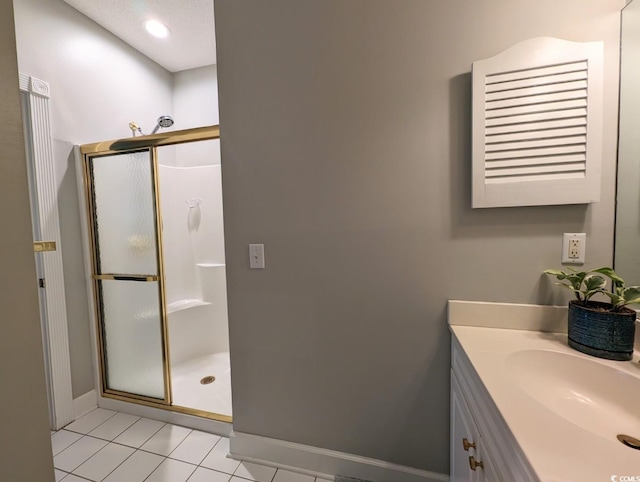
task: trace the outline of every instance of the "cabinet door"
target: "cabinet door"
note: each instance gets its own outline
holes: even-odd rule
[[[494,467],[484,439],[481,436],[479,442],[479,447],[475,458],[482,462],[482,468],[478,468],[476,471],[479,475],[479,482],[501,482]]]
[[[478,454],[473,445],[465,449],[464,444],[464,440],[477,447],[479,442],[479,433],[462,393],[461,389],[456,379],[455,375],[452,370],[451,375],[451,423],[450,446],[450,482],[480,482],[483,475],[482,469],[471,470],[469,460],[470,455],[478,459]]]

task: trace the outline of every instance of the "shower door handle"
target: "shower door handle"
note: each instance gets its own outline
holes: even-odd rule
[[[158,275],[134,275],[112,274],[102,274],[100,275],[94,275],[91,277],[95,280],[110,280],[125,281],[148,282],[153,282],[158,281],[159,278]]]
[[[119,276],[117,275],[113,278],[114,280],[125,281],[149,282],[153,282],[158,280],[158,276]]]

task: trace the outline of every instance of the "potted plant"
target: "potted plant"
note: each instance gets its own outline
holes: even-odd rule
[[[578,271],[568,267],[568,272],[550,269],[543,272],[556,277],[561,282],[555,283],[572,291],[576,299],[569,302],[568,323],[568,343],[572,348],[596,357],[622,361],[631,360],[633,354],[635,330],[636,312],[626,306],[640,303],[640,286],[625,287],[625,282],[612,268],[603,267],[589,271]],[[601,293],[610,299],[610,303],[599,302],[590,300],[597,293]],[[607,282],[603,275],[612,281],[612,291],[606,289]]]

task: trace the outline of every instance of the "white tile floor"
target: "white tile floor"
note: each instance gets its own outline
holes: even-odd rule
[[[229,442],[227,438],[157,421],[97,408],[61,430],[51,433],[56,481],[73,482],[99,481],[112,482],[243,482],[249,481],[262,482],[322,482],[321,479],[247,462],[241,462],[228,458]]]

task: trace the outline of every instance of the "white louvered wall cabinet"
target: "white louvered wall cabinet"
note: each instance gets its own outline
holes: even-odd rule
[[[602,151],[602,82],[603,42],[575,42],[545,37],[523,41],[494,57],[473,62],[472,124],[472,208],[478,208],[592,203],[600,200],[600,166]]]

